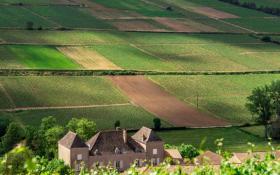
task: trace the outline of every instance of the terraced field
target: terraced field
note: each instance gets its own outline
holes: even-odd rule
[[[280,41],[280,18],[257,11],[236,6],[216,0],[119,0],[21,0],[1,0],[0,5],[0,69],[12,69],[11,72],[21,69],[43,69],[38,71],[44,75],[44,69],[59,71],[101,70],[103,76],[30,76],[0,76],[0,117],[6,117],[25,125],[37,126],[43,117],[50,116],[56,117],[60,123],[64,124],[73,117],[84,117],[94,120],[97,124],[98,129],[113,129],[115,121],[119,120],[123,128],[138,128],[144,126],[153,127],[153,118],[157,117],[162,119],[162,127],[191,126],[221,126],[236,125],[255,122],[250,112],[245,108],[246,98],[255,87],[280,79],[280,74],[256,74],[257,71],[280,71],[280,45],[275,42],[261,42],[262,36],[271,36],[273,41]],[[214,140],[223,137],[225,146],[228,150],[243,151],[247,148],[247,142],[254,142],[260,150],[266,149],[266,142],[263,137],[263,126],[175,130],[159,132],[160,136],[169,144],[192,144],[198,147],[205,140],[204,149],[215,149]],[[223,71],[233,74],[252,70],[252,75],[176,75],[176,73],[189,72],[194,74],[198,72],[211,73]],[[269,5],[278,8],[278,2],[271,0],[265,2],[256,0],[257,5]],[[108,77],[103,75],[121,73],[116,70],[132,75],[125,77]],[[136,77],[131,70],[146,71],[149,75]],[[34,23],[32,30],[27,28],[30,22]],[[151,75],[151,71],[157,71],[157,75]],[[165,75],[172,72],[174,75]]]

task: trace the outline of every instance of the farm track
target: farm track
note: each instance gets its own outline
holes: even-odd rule
[[[17,107],[9,109],[0,109],[0,112],[9,112],[24,111],[35,110],[39,110],[56,109],[74,109],[89,108],[93,108],[106,107],[123,106],[130,106],[133,104],[129,103],[119,103],[121,104],[116,104],[100,105],[89,105],[73,106],[54,106],[50,107],[52,106],[40,107]],[[1,85],[0,87],[1,89]]]
[[[127,76],[113,76],[109,77],[115,85],[126,94],[130,98],[132,102],[140,106],[151,113],[168,122],[175,126],[182,127],[205,127],[222,126],[226,126],[231,125],[223,119],[219,119],[209,114],[204,113],[200,112],[195,108],[179,100],[174,96],[170,94],[158,85],[142,76],[133,76],[135,77]]]

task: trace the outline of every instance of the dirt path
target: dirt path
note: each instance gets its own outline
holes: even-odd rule
[[[225,121],[214,117],[207,114],[202,113],[198,111],[194,108],[179,100],[175,97],[162,89],[161,87],[149,80],[142,76],[111,76],[110,79],[131,99],[133,103],[138,105],[142,107],[146,110],[150,112],[175,126],[198,127],[203,127],[226,126],[230,124]]]
[[[45,107],[21,107],[10,109],[0,109],[1,112],[8,112],[23,111],[34,110],[38,110],[55,109],[71,109],[88,108],[92,108],[105,107],[122,106],[130,106],[133,104],[129,103],[119,103],[121,104],[116,104],[100,105],[90,105],[74,106],[61,106]]]
[[[86,69],[105,70],[121,70],[121,68],[111,62],[101,55],[95,51],[85,47],[57,47],[57,49],[65,55],[71,58],[76,62]]]

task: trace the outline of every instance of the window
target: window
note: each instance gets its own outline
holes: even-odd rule
[[[82,160],[82,154],[78,154],[77,156],[77,160]]]
[[[157,159],[153,158],[151,160],[151,165],[155,166],[156,164],[156,160]]]
[[[121,169],[122,167],[122,161],[117,161],[119,160],[115,161],[115,168],[117,169]]]
[[[80,164],[78,163],[76,164],[75,165],[75,171],[80,171]]]
[[[157,155],[157,149],[153,149],[153,155]]]
[[[135,162],[136,167],[140,167],[140,160],[138,159],[136,159]]]

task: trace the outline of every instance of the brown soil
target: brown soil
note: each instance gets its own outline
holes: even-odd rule
[[[218,19],[224,19],[235,18],[239,18],[238,16],[225,12],[217,10],[213,8],[207,7],[200,7],[196,8],[193,8],[194,12],[207,16],[211,18]]]
[[[120,21],[112,22],[112,23],[118,30],[123,31],[165,31],[167,30],[161,29],[147,22],[139,20],[122,20]]]
[[[98,53],[92,50],[82,47],[58,47],[57,49],[67,56],[71,58],[79,64],[83,66],[83,67],[87,69],[104,70],[117,70],[121,69],[121,68],[117,66]]]
[[[188,26],[181,22],[178,22],[178,21],[166,18],[159,18],[154,20],[157,21],[157,22],[166,26],[178,32],[195,32],[195,29],[190,26]]]
[[[109,8],[99,4],[91,2],[88,2],[88,5],[90,8],[91,13],[98,18],[105,19],[116,19],[124,17],[141,17],[141,15],[135,12],[130,12],[125,10],[121,10]]]
[[[156,18],[155,21],[172,29],[177,32],[217,32],[218,30],[212,27],[202,24],[189,20],[182,20],[166,18]]]
[[[109,78],[132,100],[132,102],[142,107],[146,110],[150,112],[164,120],[174,125],[175,126],[200,127],[224,126],[230,124],[225,121],[221,119],[216,118],[212,116],[198,111],[193,107],[186,104],[164,90],[159,86],[151,81],[142,76],[113,76]]]

